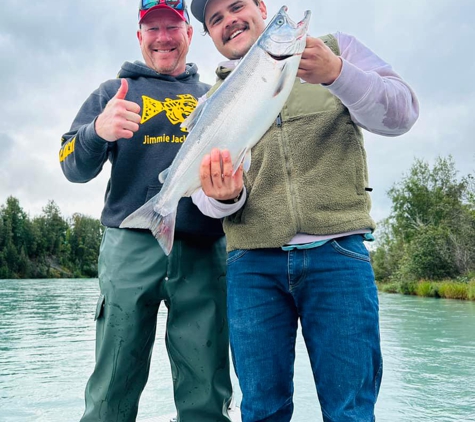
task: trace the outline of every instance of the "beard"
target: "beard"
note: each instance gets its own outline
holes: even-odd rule
[[[145,53],[148,59],[147,61],[147,65],[158,73],[163,74],[175,76],[183,72],[185,67],[182,64],[181,55],[177,55],[175,51],[166,55],[166,57],[160,58],[161,55],[147,49]],[[183,66],[183,70],[181,67]]]

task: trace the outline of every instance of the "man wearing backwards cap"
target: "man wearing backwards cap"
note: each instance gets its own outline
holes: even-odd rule
[[[111,163],[111,175],[107,186],[101,222],[106,227],[101,245],[98,269],[101,294],[96,309],[96,366],[87,384],[85,395],[86,408],[81,422],[131,422],[136,420],[139,399],[148,378],[158,310],[162,300],[168,309],[167,329],[165,339],[173,377],[174,396],[179,422],[230,422],[227,410],[232,395],[229,368],[229,345],[226,312],[225,257],[225,240],[220,221],[203,216],[188,197],[181,200],[178,210],[174,248],[167,258],[149,230],[119,229],[120,223],[161,189],[157,175],[169,166],[187,135],[180,127],[180,123],[193,111],[199,98],[208,91],[209,85],[200,82],[196,65],[185,63],[193,31],[183,0],[142,1],[140,2],[138,40],[145,62],[123,63],[117,79],[105,81],[84,103],[72,124],[70,131],[63,135],[60,159],[62,170],[69,181],[81,183],[89,181],[99,174],[108,159]]]
[[[375,225],[369,213],[371,203],[362,129],[386,136],[398,136],[408,131],[418,118],[418,102],[410,87],[391,67],[354,37],[340,32],[317,38],[308,36],[293,89],[277,120],[252,150],[252,163],[245,175],[245,189],[241,192],[239,184],[221,180],[221,174],[231,173],[229,155],[214,149],[202,162],[201,181],[204,192],[194,194],[193,200],[208,215],[224,219],[228,253],[227,268],[228,314],[232,354],[242,393],[241,413],[243,422],[290,422],[293,411],[293,380],[296,336],[299,321],[310,360],[324,422],[372,422],[382,374],[377,291],[368,251],[363,242],[371,239]],[[267,8],[262,0],[192,0],[191,11],[203,25],[221,54],[234,61],[219,67],[217,73],[221,83],[264,31]]]

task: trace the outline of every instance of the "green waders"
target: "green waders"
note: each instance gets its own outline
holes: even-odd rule
[[[225,239],[176,239],[171,254],[167,257],[150,232],[108,228],[104,235],[99,256],[99,280],[101,293],[96,312],[96,365],[86,387],[85,397],[86,409],[80,422],[131,422],[136,420],[139,400],[148,378],[152,350],[156,332],[156,322],[159,305],[163,300],[168,309],[166,344],[171,365],[174,387],[174,396],[179,422],[230,422],[227,410],[232,393],[229,369],[229,345],[226,312]]]

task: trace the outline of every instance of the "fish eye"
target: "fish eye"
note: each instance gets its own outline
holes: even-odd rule
[[[280,26],[284,24],[284,20],[283,18],[280,18],[275,22]]]

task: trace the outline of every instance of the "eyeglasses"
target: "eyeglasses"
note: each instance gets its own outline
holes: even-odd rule
[[[139,8],[142,12],[142,10],[147,10],[153,7],[158,5],[163,4],[173,9],[177,10],[182,11],[186,9],[185,0],[140,0],[140,4]]]

